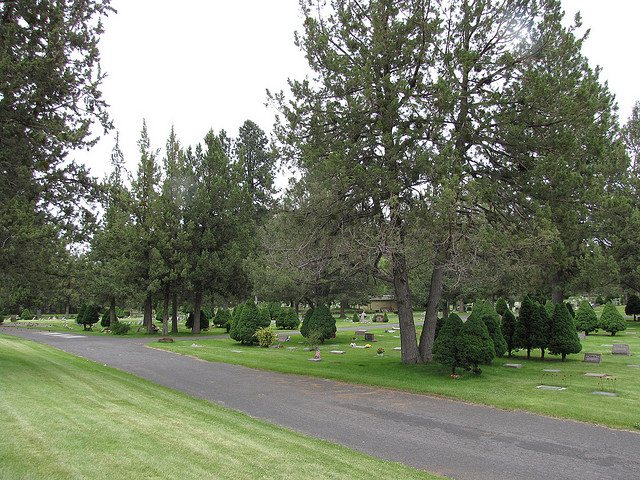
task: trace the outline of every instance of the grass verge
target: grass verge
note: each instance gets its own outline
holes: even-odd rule
[[[31,341],[0,335],[0,423],[3,435],[0,444],[0,478],[16,480],[29,479],[189,479],[332,478],[367,479],[372,477],[418,479],[440,478],[399,464],[380,460],[343,447],[296,433],[154,384],[134,376]]]

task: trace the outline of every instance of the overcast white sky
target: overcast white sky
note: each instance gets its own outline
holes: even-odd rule
[[[193,145],[201,141],[207,131],[225,129],[230,136],[236,136],[239,126],[247,119],[252,119],[269,133],[275,114],[265,106],[267,88],[273,91],[286,89],[286,78],[302,78],[307,70],[305,58],[293,44],[294,31],[302,29],[297,0],[243,0],[221,1],[182,0],[178,2],[165,0],[113,0],[112,4],[119,12],[107,19],[100,46],[103,71],[109,73],[102,89],[116,128],[120,133],[120,142],[129,168],[134,170],[138,159],[137,145],[142,119],[146,118],[153,147],[162,148],[173,124],[183,145]],[[636,0],[561,0],[568,16],[572,18],[576,11],[581,10],[584,26],[592,29],[584,51],[593,64],[602,66],[602,77],[606,79],[620,106],[619,117],[626,122],[635,100],[640,100],[640,66],[637,57],[640,2]],[[101,177],[109,170],[109,156],[114,143],[114,135],[104,137],[90,152],[78,152],[72,157],[89,165],[94,175]]]

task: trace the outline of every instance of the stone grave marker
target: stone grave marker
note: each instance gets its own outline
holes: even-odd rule
[[[629,364],[626,366],[630,367],[635,368],[640,368],[640,365],[636,364]]]
[[[373,322],[375,322],[379,323],[384,322],[384,314],[378,313],[373,316]]]
[[[612,347],[612,354],[615,355],[630,355],[629,346],[628,344],[613,344]]]
[[[564,387],[555,386],[543,385],[539,385],[535,388],[543,390],[562,391],[567,389]]]
[[[367,330],[356,330],[355,332],[355,336],[365,336],[367,332]]]
[[[556,369],[543,369],[543,372],[552,373],[558,373],[562,370]]]
[[[586,339],[586,334],[583,332],[579,332],[578,334],[579,338],[581,341]]]
[[[505,366],[503,367],[509,368],[518,369],[522,368],[522,364],[508,363],[507,363],[503,365]]]
[[[595,391],[591,394],[598,395],[612,397],[617,397],[617,394],[613,392]]]
[[[394,350],[399,351],[401,351],[401,347],[394,347]]]
[[[600,378],[604,378],[608,377],[608,375],[603,373],[598,373],[588,372],[584,374],[584,376],[591,377]]]
[[[345,351],[337,350],[331,350],[330,353],[335,354],[345,354]]]
[[[364,337],[365,339],[365,341],[371,342],[375,342],[375,335],[372,333],[365,333]]]
[[[286,342],[290,341],[290,337],[291,336],[280,334],[276,336],[276,341],[281,342]]]
[[[583,362],[600,364],[602,360],[602,355],[599,353],[585,353]]]

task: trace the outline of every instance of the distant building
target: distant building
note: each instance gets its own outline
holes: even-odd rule
[[[398,312],[397,303],[395,297],[392,295],[382,295],[384,296],[370,298],[369,303],[366,308],[368,311],[377,312]]]

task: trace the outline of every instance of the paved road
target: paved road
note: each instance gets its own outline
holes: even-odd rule
[[[127,371],[155,382],[289,428],[350,447],[375,456],[460,479],[640,479],[640,435],[632,432],[619,431],[576,422],[559,420],[522,412],[512,412],[421,395],[347,384],[326,380],[266,372],[228,364],[210,363],[145,347],[146,339],[126,339],[107,337],[61,335],[4,328],[0,328],[0,333],[8,333],[42,342],[78,355]]]

